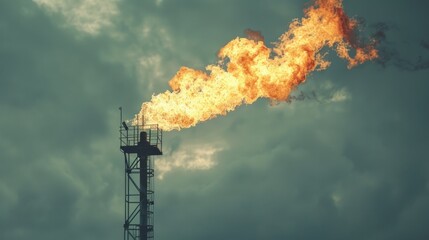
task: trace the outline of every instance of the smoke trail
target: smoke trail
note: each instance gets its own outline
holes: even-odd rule
[[[425,40],[421,40],[419,46],[421,50],[419,55],[412,58],[408,57],[404,57],[400,52],[398,48],[398,42],[387,38],[387,33],[392,27],[397,29],[397,26],[390,24],[381,22],[371,26],[376,31],[372,34],[372,38],[377,42],[378,56],[377,60],[375,62],[379,64],[385,68],[391,66],[395,67],[398,69],[411,72],[425,70],[429,68],[429,60],[426,55],[427,55],[427,50],[429,50],[429,42]]]
[[[287,99],[292,90],[305,81],[308,74],[315,70],[322,70],[327,68],[330,64],[319,51],[326,46],[335,49],[339,57],[347,60],[349,68],[377,57],[377,51],[374,47],[376,42],[372,41],[366,45],[360,44],[355,35],[357,21],[348,17],[342,8],[342,0],[316,0],[313,5],[304,11],[305,15],[301,20],[295,20],[291,23],[287,32],[280,36],[279,40],[272,49],[264,45],[263,41],[256,41],[245,38],[236,38],[224,46],[218,53],[219,63],[214,65],[208,65],[205,71],[182,67],[170,81],[169,84],[172,90],[153,96],[150,102],[145,102],[133,121],[134,124],[142,124],[143,116],[145,123],[158,123],[160,128],[167,130],[186,128],[194,126],[199,122],[205,121],[233,110],[242,103],[251,104],[259,98],[268,98],[274,101],[282,101]],[[354,57],[350,53],[350,48],[354,48]],[[256,36],[254,31],[250,32]]]

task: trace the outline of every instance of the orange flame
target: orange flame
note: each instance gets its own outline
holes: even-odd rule
[[[268,48],[262,41],[256,41],[243,38],[236,38],[224,46],[218,53],[219,63],[214,65],[208,65],[205,72],[183,66],[169,82],[172,91],[152,96],[151,101],[143,103],[141,110],[133,120],[133,124],[142,124],[143,115],[145,123],[157,123],[162,130],[177,130],[194,126],[199,122],[205,121],[233,110],[242,103],[251,104],[259,98],[268,98],[274,101],[286,100],[292,90],[305,81],[308,74],[315,70],[322,70],[327,68],[330,64],[319,51],[325,46],[334,47],[339,57],[347,60],[349,68],[377,57],[377,51],[374,47],[375,41],[365,46],[360,46],[353,37],[357,26],[357,21],[348,17],[343,10],[341,0],[316,0],[312,6],[305,10],[305,15],[301,21],[295,19],[289,26],[289,30],[281,36],[273,49]],[[354,58],[350,55],[349,49],[355,48]]]

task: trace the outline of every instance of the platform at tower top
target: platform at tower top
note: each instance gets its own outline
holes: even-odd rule
[[[146,151],[146,155],[162,155],[162,131],[157,124],[135,125],[129,126],[123,121],[120,127],[120,149],[126,153],[138,153],[142,151]]]

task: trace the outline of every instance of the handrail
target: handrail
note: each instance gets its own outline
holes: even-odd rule
[[[136,146],[140,140],[140,132],[147,132],[147,140],[151,146],[155,146],[162,151],[162,133],[163,133],[162,129],[159,129],[158,124],[148,124],[146,125],[135,125],[131,126],[121,125],[119,129],[120,133],[119,139],[120,141],[120,146]]]

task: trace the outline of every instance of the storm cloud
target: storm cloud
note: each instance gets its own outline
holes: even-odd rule
[[[367,35],[375,32],[380,41],[381,65],[373,61],[349,70],[344,62],[328,54],[333,66],[329,70],[315,73],[292,94],[298,98],[301,91],[310,96],[314,92],[319,101],[308,99],[274,104],[262,99],[251,106],[243,106],[228,115],[205,122],[193,128],[163,134],[165,156],[160,158],[162,179],[157,177],[155,191],[155,239],[256,239],[428,239],[429,204],[428,121],[428,58],[427,4],[417,0],[381,2],[344,0],[345,10],[349,15],[365,18]],[[305,5],[303,1],[167,1],[103,1],[104,10],[96,13],[98,1],[16,1],[0,1],[0,162],[0,239],[16,240],[21,239],[121,239],[123,229],[123,162],[118,143],[119,105],[124,108],[125,118],[130,119],[151,96],[168,89],[168,81],[182,65],[200,69],[216,60],[216,54],[220,47],[237,36],[245,37],[243,29],[257,29],[263,33],[266,43],[274,42],[287,28],[291,21],[302,16]],[[86,14],[84,18],[77,18],[78,9]]]

